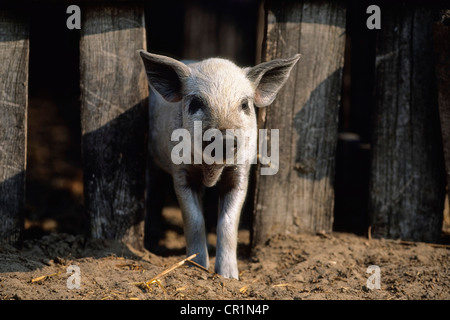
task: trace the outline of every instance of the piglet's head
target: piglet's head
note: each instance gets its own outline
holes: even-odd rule
[[[263,63],[251,68],[240,68],[227,59],[213,58],[190,64],[186,64],[168,57],[149,53],[141,49],[140,54],[144,63],[149,82],[154,89],[168,102],[181,102],[183,127],[192,132],[196,121],[201,121],[203,131],[213,128],[225,133],[226,129],[234,130],[240,129],[253,131],[256,138],[256,127],[255,107],[266,107],[273,102],[278,92],[287,80],[292,69],[300,57],[299,54],[287,59],[278,59]]]

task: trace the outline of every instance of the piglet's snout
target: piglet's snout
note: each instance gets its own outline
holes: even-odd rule
[[[234,163],[237,155],[238,141],[236,136],[232,134],[228,134],[224,132],[217,130],[216,133],[211,136],[211,140],[203,141],[203,154],[204,158],[210,160],[207,162],[212,162],[216,163],[218,161],[225,163]],[[220,145],[219,139],[223,142]]]

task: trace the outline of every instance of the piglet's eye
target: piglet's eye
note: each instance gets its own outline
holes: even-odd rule
[[[197,111],[205,109],[204,108],[204,104],[199,98],[195,97],[191,100],[191,101],[189,105],[188,112],[192,115],[196,113]]]
[[[247,101],[243,101],[245,102],[242,102],[241,107],[242,111],[246,112],[247,113],[251,112],[250,111],[249,105]]]

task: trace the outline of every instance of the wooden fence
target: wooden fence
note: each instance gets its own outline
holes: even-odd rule
[[[347,182],[345,173],[353,170],[339,163],[352,163],[353,159],[336,160],[341,132],[351,130],[363,137],[370,164],[361,173],[369,178],[359,210],[368,216],[362,227],[371,226],[372,236],[421,241],[440,241],[445,191],[444,148],[448,173],[450,169],[449,42],[449,26],[439,22],[439,7],[419,3],[413,6],[381,4],[381,30],[367,30],[367,3],[343,1],[282,1],[268,0],[261,4],[257,1],[232,2],[216,7],[205,1],[183,1],[180,9],[178,1],[150,2],[113,1],[107,4],[81,2],[80,62],[81,118],[85,205],[89,217],[90,237],[117,239],[142,247],[146,164],[147,98],[148,90],[144,69],[136,51],[142,47],[154,52],[153,40],[166,41],[182,58],[196,59],[219,54],[249,64],[299,53],[303,55],[273,105],[257,114],[259,127],[280,129],[280,170],[275,176],[259,176],[257,166],[248,199],[252,213],[252,244],[258,246],[277,233],[328,232],[333,230],[335,206],[342,202],[342,188]],[[20,244],[23,232],[27,134],[28,68],[29,54],[29,11],[11,5],[1,7],[0,16],[0,243]],[[173,31],[152,22],[166,19],[185,31],[182,38],[171,37]],[[253,34],[255,41],[249,43],[246,34]],[[152,202],[153,193],[149,193],[147,201]]]

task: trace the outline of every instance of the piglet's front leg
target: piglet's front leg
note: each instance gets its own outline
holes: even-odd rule
[[[238,279],[239,275],[237,263],[237,248],[238,228],[240,216],[247,190],[248,180],[248,166],[240,166],[225,168],[219,184],[219,212],[217,228],[217,244],[215,268],[215,272],[227,278],[233,278]]]
[[[181,173],[174,175],[174,187],[182,213],[184,233],[186,238],[187,256],[194,254],[198,254],[193,260],[208,269],[209,266],[209,261],[207,247],[205,227],[204,217],[202,211],[201,191],[196,188],[194,188],[188,183],[184,174]]]

